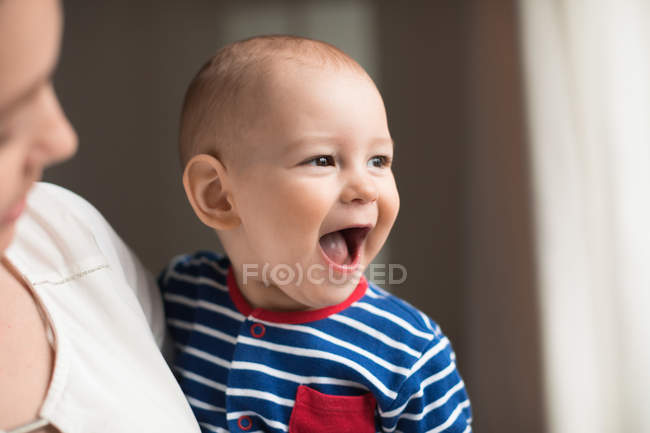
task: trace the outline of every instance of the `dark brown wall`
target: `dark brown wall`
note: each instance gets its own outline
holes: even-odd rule
[[[385,1],[379,7],[382,84],[391,132],[396,143],[395,158],[395,174],[401,198],[401,210],[391,236],[391,258],[408,269],[407,284],[396,286],[392,290],[433,316],[453,341],[458,341],[464,328],[462,306],[464,297],[462,251],[463,212],[466,143],[465,107],[466,92],[464,71],[466,60],[467,35],[465,29],[465,10],[454,1],[412,2],[408,9],[395,2]]]
[[[89,2],[76,0],[65,2],[65,29],[62,55],[55,83],[64,107],[79,136],[80,145],[78,155],[70,162],[48,170],[45,178],[68,187],[92,201],[153,271],[158,271],[171,255],[202,248],[213,248],[217,241],[214,234],[195,221],[182,191],[176,148],[178,116],[185,88],[201,61],[217,48],[220,42],[219,26],[214,25],[216,7],[182,7],[190,2],[125,1]]]
[[[464,217],[464,271],[466,294],[464,300],[465,331],[463,341],[467,363],[465,378],[471,388],[478,425],[486,432],[521,431],[533,433],[545,431],[545,413],[542,396],[540,343],[535,279],[530,177],[525,129],[525,111],[521,72],[521,56],[518,45],[516,1],[476,1],[472,2],[467,15],[469,36],[467,76],[467,112],[468,148],[466,161],[466,187]]]

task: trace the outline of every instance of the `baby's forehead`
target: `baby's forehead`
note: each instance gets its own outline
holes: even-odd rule
[[[376,87],[373,81],[363,69],[350,68],[346,65],[330,64],[324,64],[309,58],[288,58],[286,59],[275,59],[262,67],[258,68],[248,77],[250,81],[245,83],[240,94],[241,100],[252,107],[264,106],[270,110],[278,103],[282,104],[284,109],[291,108],[292,104],[286,99],[291,95],[302,94],[309,91],[303,84],[317,82],[324,79],[331,80],[332,76],[338,82],[348,81],[350,77],[364,86],[369,83],[372,87]]]
[[[296,80],[308,80],[315,79],[326,70],[335,73],[339,72],[335,69],[315,63],[303,62],[291,58],[287,59],[275,59],[263,65],[258,65],[247,73],[239,87],[238,97],[232,101],[235,106],[233,116],[251,120],[262,114],[270,114],[281,103],[284,109],[291,109],[293,105],[284,99],[291,90],[297,88]]]

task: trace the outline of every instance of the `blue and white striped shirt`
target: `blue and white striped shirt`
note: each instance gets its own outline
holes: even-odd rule
[[[454,354],[449,341],[441,332],[439,327],[420,311],[362,278],[352,295],[342,304],[320,310],[291,313],[252,309],[241,294],[233,277],[228,258],[208,252],[176,257],[159,277],[170,334],[175,343],[176,353],[173,366],[181,386],[204,432],[347,432],[362,433],[362,423],[370,432],[470,432],[471,410],[464,384],[456,368]]]

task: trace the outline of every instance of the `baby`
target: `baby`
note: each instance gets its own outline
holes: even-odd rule
[[[363,271],[383,246],[398,213],[399,198],[391,168],[393,147],[382,99],[372,80],[359,64],[335,47],[323,42],[289,36],[262,36],[227,45],[200,69],[187,91],[181,120],[180,151],[185,191],[195,213],[202,222],[216,231],[228,257],[205,251],[175,258],[159,277],[169,328],[176,350],[173,368],[204,432],[288,432],[292,433],[439,432],[470,432],[471,408],[450,343],[434,322],[412,306],[365,280]]]

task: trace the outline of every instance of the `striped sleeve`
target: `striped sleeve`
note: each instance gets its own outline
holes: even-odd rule
[[[164,338],[159,345],[162,354],[167,363],[171,366],[173,364],[174,356],[174,344],[173,339],[167,329],[164,334]],[[164,297],[167,290],[168,280],[168,275],[173,266],[175,260],[180,260],[181,256],[177,256],[159,273],[156,279],[161,297]],[[163,302],[163,306],[165,317],[167,317],[166,306]],[[167,323],[165,323],[165,328],[167,328]]]
[[[408,376],[400,388],[392,406],[380,412],[383,431],[387,433],[402,433],[419,432],[436,433],[440,432],[451,433],[466,433],[471,432],[471,408],[464,384],[456,368],[455,357],[449,341],[443,334],[439,334],[439,338],[435,338],[427,347],[416,363],[412,366]]]

